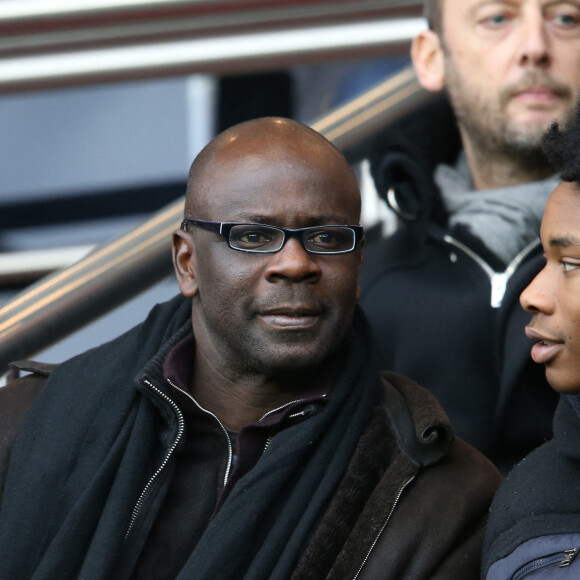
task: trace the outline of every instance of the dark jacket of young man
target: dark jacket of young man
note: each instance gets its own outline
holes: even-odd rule
[[[362,295],[361,304],[370,321],[381,351],[381,366],[410,376],[433,393],[448,415],[458,435],[487,455],[504,473],[530,451],[551,437],[551,422],[557,398],[546,382],[543,371],[531,362],[524,328],[528,318],[519,305],[519,295],[541,267],[543,258],[539,239],[533,241],[509,264],[504,264],[464,227],[450,228],[440,193],[433,179],[434,169],[441,163],[453,165],[460,151],[460,141],[452,111],[446,101],[438,100],[396,125],[373,144],[372,171],[380,194],[397,208],[402,225],[391,237],[366,245],[361,277]]]
[[[483,565],[483,578],[490,580],[502,580],[507,578],[574,579],[580,577],[580,502],[577,492],[580,486],[580,451],[577,443],[580,439],[580,398],[576,395],[563,395],[554,418],[554,438],[529,455],[511,472],[498,492],[492,506],[492,517],[487,531]]]
[[[360,313],[344,349],[344,368],[331,393],[314,393],[272,412],[237,434],[229,433],[215,417],[198,406],[187,391],[192,343],[189,300],[180,297],[155,308],[144,323],[117,339],[55,367],[25,365],[34,372],[0,389],[0,487],[4,484],[0,521],[0,578],[22,579],[191,578],[201,579],[316,578],[465,579],[478,578],[483,531],[491,498],[500,481],[499,473],[482,455],[454,436],[448,420],[434,399],[414,382],[389,372],[380,377],[372,351],[372,338]]]

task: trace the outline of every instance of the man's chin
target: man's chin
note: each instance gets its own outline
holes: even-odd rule
[[[552,120],[548,119],[541,122],[529,123],[522,122],[505,124],[502,141],[507,153],[513,153],[532,156],[533,157],[539,156],[543,157],[542,144],[542,140],[545,133],[551,125]]]
[[[320,348],[320,340],[315,347],[308,345],[285,345],[280,348],[256,351],[254,356],[246,361],[246,371],[253,373],[284,380],[289,378],[307,374],[310,375],[317,372],[322,366],[328,364],[333,354]]]
[[[506,116],[506,135],[512,140],[518,141],[523,144],[541,146],[542,138],[554,122],[560,122],[567,123],[570,112],[561,106],[558,107],[525,107]]]

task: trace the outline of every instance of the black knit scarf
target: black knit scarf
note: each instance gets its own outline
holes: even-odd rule
[[[155,309],[144,323],[114,341],[64,363],[51,376],[26,421],[14,447],[0,514],[0,577],[15,580],[121,579],[116,564],[123,556],[124,538],[135,502],[152,469],[152,452],[158,449],[160,412],[136,385],[133,378],[153,363],[159,366],[190,317],[190,302],[178,298]],[[321,413],[278,434],[253,470],[239,480],[179,574],[178,579],[287,579],[345,473],[349,461],[381,391],[371,338],[364,318],[358,313],[348,340],[345,368],[328,404]]]

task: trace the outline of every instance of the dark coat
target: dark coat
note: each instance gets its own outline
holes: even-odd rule
[[[494,467],[475,450],[456,438],[442,410],[430,395],[412,381],[388,372],[382,377],[383,393],[381,402],[376,404],[333,498],[296,564],[292,577],[296,579],[334,578],[469,579],[478,577],[481,545],[488,506],[501,478]],[[3,446],[0,450],[0,482],[4,481],[13,438],[43,382],[41,375],[34,374],[17,381],[0,390],[0,430],[7,435],[0,438]],[[159,445],[168,443],[159,421]],[[160,455],[155,449],[148,449],[148,456],[154,458]],[[41,368],[40,373],[50,372],[49,368]],[[179,536],[179,530],[172,530],[175,537]],[[107,355],[114,356],[110,348]],[[130,514],[130,509],[120,511]]]
[[[459,141],[451,111],[446,103],[437,101],[407,124],[403,121],[383,138],[372,159],[372,169],[380,194],[386,197],[392,187],[401,212],[405,215],[397,232],[389,238],[366,246],[361,278],[362,292],[361,306],[367,314],[381,348],[381,366],[410,376],[432,392],[448,414],[457,434],[491,458],[504,472],[530,451],[551,437],[551,420],[557,399],[545,380],[543,368],[533,364],[530,358],[530,343],[523,333],[529,316],[519,306],[519,295],[543,265],[539,241],[507,269],[475,238],[464,229],[449,230],[439,191],[431,177],[438,162],[453,163],[459,151]],[[494,288],[508,279],[501,305],[492,306]]]
[[[490,580],[501,580],[512,577],[517,571],[529,569],[529,574],[534,573],[533,578],[575,579],[580,577],[580,500],[577,492],[580,487],[580,401],[577,396],[562,396],[554,418],[554,439],[533,452],[512,470],[500,488],[493,502],[486,537],[482,576]]]

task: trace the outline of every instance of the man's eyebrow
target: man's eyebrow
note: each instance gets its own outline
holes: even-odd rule
[[[517,5],[521,4],[521,0],[481,0],[473,5],[473,10],[477,10],[483,7],[496,4],[501,5]]]
[[[549,243],[550,247],[561,247],[580,246],[580,237],[572,235],[563,235],[565,236],[554,237],[550,238]]]
[[[319,215],[307,216],[304,221],[314,226],[316,225],[327,224],[342,223],[346,217],[335,214],[323,214]],[[246,215],[236,221],[242,221],[246,223],[262,223],[275,225],[276,220],[277,219],[271,216],[259,215]]]

